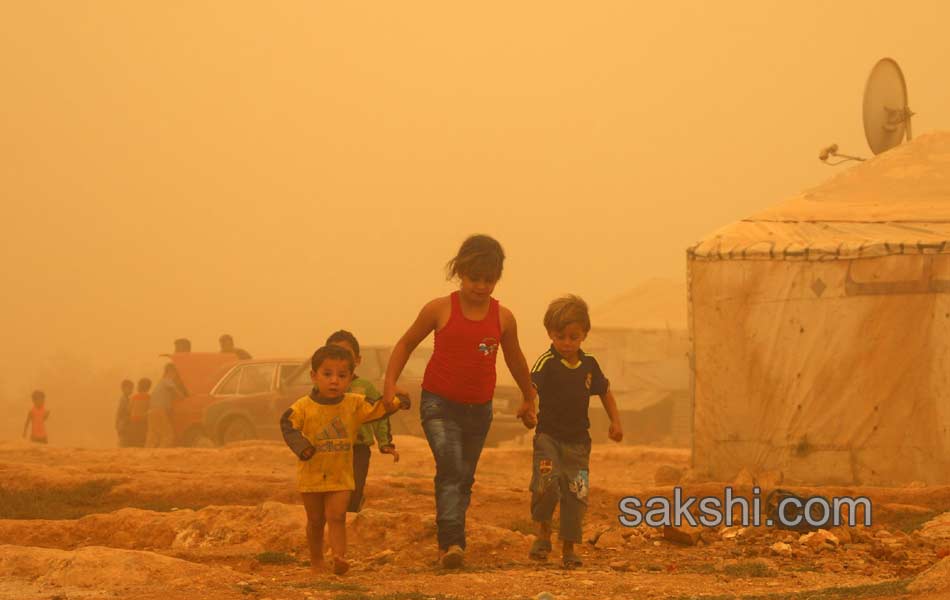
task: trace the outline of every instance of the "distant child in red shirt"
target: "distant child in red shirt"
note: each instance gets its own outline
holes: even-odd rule
[[[430,333],[434,332],[434,352],[425,370],[420,407],[422,425],[436,464],[435,488],[436,518],[441,567],[458,568],[462,566],[466,544],[465,525],[477,463],[488,433],[493,416],[492,401],[496,380],[495,364],[499,348],[503,351],[505,363],[523,393],[523,403],[517,414],[529,428],[534,426],[536,392],[532,386],[528,367],[518,341],[516,322],[512,312],[491,296],[501,275],[505,256],[501,244],[487,235],[472,235],[464,241],[456,256],[447,265],[448,278],[459,277],[459,289],[448,296],[436,298],[425,305],[414,322],[394,347],[385,374],[383,402],[391,403],[396,391],[396,383],[412,352]]]
[[[31,425],[30,440],[35,443],[48,444],[48,439],[45,424],[51,411],[45,408],[45,394],[42,390],[37,390],[32,393],[32,398],[33,406],[28,413],[24,427],[23,437],[26,437]]]
[[[136,447],[145,447],[147,432],[147,418],[150,407],[150,392],[152,384],[150,378],[141,378],[137,384],[137,389],[136,393],[132,394],[129,399],[129,420],[127,440],[129,446]]]

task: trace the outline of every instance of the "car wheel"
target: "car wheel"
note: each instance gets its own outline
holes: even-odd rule
[[[210,448],[215,446],[215,442],[200,429],[193,429],[185,434],[184,439],[184,445],[188,447]]]
[[[245,419],[240,417],[236,417],[229,420],[224,426],[221,433],[221,442],[224,444],[254,439],[256,437],[253,425]]]

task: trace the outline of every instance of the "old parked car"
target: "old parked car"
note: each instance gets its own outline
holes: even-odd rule
[[[294,389],[281,383],[300,370],[305,360],[300,358],[238,360],[234,354],[186,352],[168,355],[177,368],[187,394],[172,403],[172,422],[177,444],[189,446],[203,446],[247,439],[279,437],[278,423],[279,415],[295,400],[309,391],[311,385]]]
[[[252,439],[280,439],[279,418],[296,400],[310,392],[312,385],[309,375],[310,369],[309,360],[299,359],[259,359],[243,360],[234,364],[210,392],[212,400],[204,410],[204,428],[207,435],[217,444],[221,444]],[[306,377],[298,377],[302,372]]]

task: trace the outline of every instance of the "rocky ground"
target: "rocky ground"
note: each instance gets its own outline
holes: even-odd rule
[[[595,446],[591,464],[591,498],[584,544],[579,549],[585,565],[576,571],[560,570],[556,552],[545,565],[526,558],[533,534],[529,514],[530,450],[526,445],[484,450],[469,516],[469,545],[466,567],[453,573],[437,569],[431,456],[423,439],[397,438],[403,459],[397,464],[379,454],[373,455],[366,508],[348,521],[352,571],[344,576],[312,576],[306,566],[304,513],[294,490],[294,458],[281,444],[260,442],[213,449],[89,450],[33,446],[16,442],[0,443],[0,599],[121,599],[374,600],[470,599],[567,598],[725,599],[950,598],[950,517],[950,486],[806,489],[785,485],[803,495],[848,496],[868,495],[874,503],[872,527],[839,528],[807,534],[763,527],[730,527],[670,530],[619,526],[617,503],[622,496],[670,495],[675,484],[691,495],[721,495],[725,484],[751,496],[752,476],[728,483],[689,482],[687,451],[625,446]],[[756,482],[767,490],[779,483],[774,477]]]

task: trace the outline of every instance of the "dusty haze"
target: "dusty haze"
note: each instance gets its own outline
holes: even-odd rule
[[[570,290],[598,305],[650,276],[684,279],[684,248],[708,231],[759,209],[833,174],[815,158],[821,146],[837,141],[843,151],[869,155],[859,118],[864,79],[878,57],[893,56],[905,70],[917,132],[950,128],[949,37],[950,7],[939,1],[911,3],[905,11],[884,2],[744,2],[721,6],[605,2],[583,8],[561,3],[482,3],[464,8],[439,2],[383,3],[75,2],[6,3],[0,10],[2,261],[0,380],[0,437],[19,435],[31,388],[47,388],[52,443],[114,444],[108,425],[121,378],[153,375],[175,337],[190,337],[196,350],[216,350],[218,334],[228,332],[255,355],[304,356],[339,326],[353,330],[364,343],[394,343],[424,301],[450,290],[441,269],[467,233],[486,232],[500,239],[510,259],[495,295],[517,315],[529,360],[545,348],[542,311],[551,297]]]

